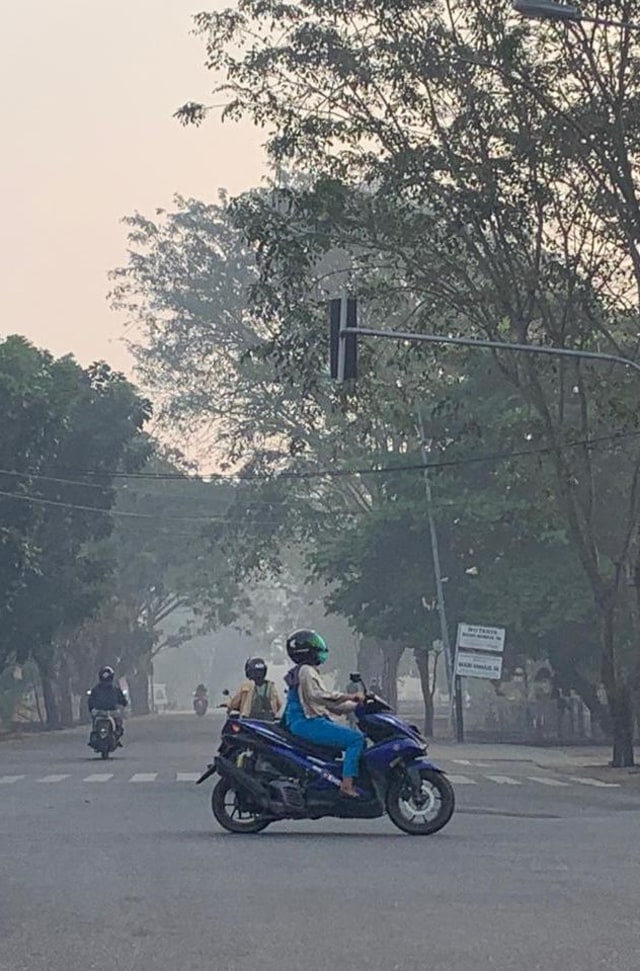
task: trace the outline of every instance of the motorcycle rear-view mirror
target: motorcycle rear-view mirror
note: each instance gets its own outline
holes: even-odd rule
[[[230,694],[230,692],[227,688],[223,689],[222,694],[223,696],[228,697]]]

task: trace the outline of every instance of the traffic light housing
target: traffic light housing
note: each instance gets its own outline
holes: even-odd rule
[[[341,382],[356,379],[358,370],[357,351],[357,335],[353,333],[340,333],[346,328],[357,328],[357,298],[344,297],[329,300],[329,332],[330,354],[330,373],[331,377]]]

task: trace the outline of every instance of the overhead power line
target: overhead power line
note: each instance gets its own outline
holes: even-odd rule
[[[187,476],[177,473],[132,472],[74,469],[75,474],[90,476],[107,476],[114,479],[123,479],[157,481],[178,481],[191,484],[210,484],[217,481],[228,482],[275,481],[285,479],[315,479],[370,475],[387,475],[391,474],[457,467],[485,462],[489,463],[517,458],[550,454],[556,450],[554,446],[541,446],[534,448],[525,448],[450,459],[440,459],[435,461],[373,467],[337,468],[324,468],[313,470],[287,470],[258,473],[211,473],[201,476]],[[27,478],[76,486],[104,489],[112,488],[103,484],[58,477],[30,470],[0,470],[0,475]],[[586,447],[594,447],[640,437],[640,431],[615,433],[570,441],[557,446],[562,450]]]
[[[243,477],[242,481],[282,478],[311,479],[350,476],[390,474],[448,468],[480,463],[502,461],[514,458],[549,454],[556,449],[548,446],[538,448],[508,451],[464,458],[377,468],[341,469],[331,469],[314,472],[284,472],[267,476],[258,475]],[[160,521],[187,522],[203,525],[212,523],[237,524],[239,519],[228,516],[188,516],[158,513],[144,513],[99,507],[0,490],[0,497],[42,505],[95,513],[120,518]],[[79,487],[86,486],[105,489],[103,485],[24,471],[0,470],[0,475],[12,476]],[[640,431],[624,433],[618,433],[564,443],[560,447],[565,450],[580,447],[595,447],[602,444],[610,444],[620,440],[640,437]],[[95,474],[123,477],[154,479],[174,479],[204,482],[203,478],[193,479],[184,476],[159,473],[92,473],[84,471],[78,474]],[[250,519],[248,524],[257,526],[266,525],[281,525],[281,520],[268,520]],[[208,478],[214,482],[217,478],[230,478],[213,472]],[[252,500],[248,500],[246,508],[251,508]],[[346,511],[342,515],[348,516],[353,514]]]
[[[57,500],[53,500],[26,494],[14,493],[0,490],[0,497],[36,504],[96,513],[107,516],[151,520],[163,520],[181,522],[189,522],[201,524],[222,523],[229,524],[238,522],[232,518],[211,515],[204,517],[180,516],[169,514],[140,513],[109,508],[104,508]],[[251,523],[263,525],[280,525],[280,520],[252,520]]]

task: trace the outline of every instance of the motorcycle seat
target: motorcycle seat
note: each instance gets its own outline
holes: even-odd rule
[[[280,724],[272,722],[269,726],[270,730],[281,736],[285,740],[299,750],[308,754],[327,760],[327,759],[334,760],[343,756],[343,750],[339,748],[328,746],[323,746],[304,739],[290,732]]]

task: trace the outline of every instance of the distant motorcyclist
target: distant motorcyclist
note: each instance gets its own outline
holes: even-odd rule
[[[199,683],[196,688],[193,694],[193,708],[196,714],[201,717],[205,714],[208,708],[208,691],[206,687],[203,683]]]
[[[326,662],[329,652],[324,639],[313,630],[297,630],[287,639],[286,650],[295,666],[288,673],[285,680],[289,690],[283,721],[287,729],[295,735],[317,744],[342,749],[345,753],[340,791],[346,797],[358,797],[358,792],[353,783],[359,772],[359,761],[365,745],[365,736],[358,730],[341,725],[332,720],[335,715],[353,712],[362,699],[361,695],[329,691],[323,683],[318,671],[318,666]]]
[[[118,746],[122,746],[121,739],[124,732],[123,721],[123,710],[127,707],[128,703],[126,696],[119,686],[114,683],[115,675],[114,669],[109,666],[104,666],[99,670],[98,681],[89,694],[88,701],[88,707],[93,720],[96,711],[107,711],[111,713],[116,726],[116,735],[118,742]]]
[[[228,710],[237,710],[241,716],[266,721],[272,721],[278,716],[282,703],[274,682],[267,680],[268,669],[264,659],[257,657],[247,659],[245,666],[245,673],[246,679],[242,684],[227,706]]]

